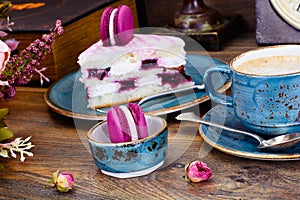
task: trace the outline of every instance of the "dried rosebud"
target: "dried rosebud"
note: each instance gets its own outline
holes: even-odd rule
[[[57,171],[53,173],[52,177],[49,182],[55,184],[56,187],[58,191],[63,192],[67,192],[72,189],[72,187],[75,181],[73,175],[71,173],[67,172],[59,172],[59,170],[57,170]]]
[[[208,180],[212,175],[212,170],[203,162],[199,161],[195,161],[191,163],[188,163],[185,167],[186,174],[185,178],[190,181],[194,182],[198,182]]]

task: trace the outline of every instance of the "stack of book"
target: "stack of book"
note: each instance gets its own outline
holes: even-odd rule
[[[52,48],[52,53],[48,55],[42,63],[43,67],[47,67],[45,74],[52,82],[58,80],[67,74],[72,72],[78,70],[77,58],[79,54],[91,45],[99,40],[100,40],[100,21],[103,10],[108,6],[116,7],[121,4],[125,4],[131,7],[135,20],[135,27],[138,27],[137,11],[135,0],[96,0],[55,0],[33,1],[29,2],[20,0],[15,0],[12,2],[15,8],[8,12],[11,19],[15,24],[12,28],[13,32],[8,34],[20,42],[18,49],[23,49],[36,39],[40,38],[45,33],[49,33],[51,28],[55,28],[55,23],[57,19],[61,20],[65,30],[63,35],[57,38],[55,43]]]

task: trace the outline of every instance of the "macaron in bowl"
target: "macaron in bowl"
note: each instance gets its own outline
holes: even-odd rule
[[[103,121],[97,124],[92,128],[91,128],[87,134],[89,146],[95,163],[101,170],[104,174],[119,178],[127,178],[145,175],[154,171],[163,165],[167,152],[168,137],[167,122],[162,118],[157,116],[145,115],[148,129],[148,136],[142,139],[127,142],[111,143],[110,136],[107,125],[107,121]]]

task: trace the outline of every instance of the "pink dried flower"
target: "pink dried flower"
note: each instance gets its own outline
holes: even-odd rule
[[[20,42],[14,39],[14,38],[12,39],[8,39],[4,41],[8,46],[12,52],[13,51],[16,50]]]
[[[0,40],[0,73],[1,73],[5,70],[6,66],[7,63],[10,57],[10,51],[11,53],[10,49],[6,43]]]
[[[0,37],[4,37],[8,35],[5,31],[0,31]]]
[[[72,189],[73,183],[74,185],[75,180],[72,174],[68,172],[59,172],[59,170],[57,170],[57,171],[53,173],[52,177],[49,182],[54,184],[56,187],[58,191],[63,192],[67,192]]]
[[[185,177],[188,181],[197,182],[208,180],[212,175],[212,170],[203,162],[199,161],[195,161],[191,163],[188,163],[185,167],[186,175]]]

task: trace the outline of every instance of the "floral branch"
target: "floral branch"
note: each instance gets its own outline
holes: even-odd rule
[[[45,71],[45,68],[39,69],[41,62],[45,57],[48,54],[52,52],[51,46],[55,41],[56,36],[62,35],[64,31],[61,21],[57,19],[55,28],[48,34],[44,34],[41,39],[37,39],[23,50],[21,51],[19,55],[14,55],[10,57],[6,64],[5,68],[0,75],[0,81],[4,82],[6,81],[9,83],[6,85],[2,85],[0,88],[0,97],[8,101],[12,99],[16,93],[15,85],[22,85],[26,84],[32,80],[34,73],[37,73],[40,77],[40,81],[42,85],[43,80],[50,81],[47,77],[42,74],[42,71]]]
[[[20,158],[21,162],[24,162],[25,158],[24,154],[25,155],[29,156],[33,156],[33,153],[28,151],[30,149],[34,147],[36,145],[33,145],[29,140],[31,139],[31,135],[30,137],[28,137],[24,140],[21,139],[23,138],[17,138],[11,142],[7,143],[0,143],[0,156],[7,158],[9,158],[9,151],[13,158],[15,158],[17,157],[16,153],[20,153]]]
[[[43,80],[48,81],[50,80],[42,73],[47,69],[44,67],[40,67],[42,59],[43,61],[46,55],[52,52],[51,45],[54,44],[56,37],[62,35],[64,31],[61,20],[57,20],[55,27],[49,34],[44,34],[41,39],[37,39],[18,54],[12,54],[10,53],[17,49],[19,42],[13,39],[0,40],[0,99],[11,100],[16,94],[16,85],[24,85],[31,81],[35,73],[39,75],[41,84],[43,84]],[[17,138],[10,142],[6,142],[14,136],[12,131],[5,125],[4,120],[8,115],[9,111],[7,108],[0,108],[0,157],[4,157],[9,158],[9,154],[14,158],[16,158],[18,153],[20,154],[20,159],[23,163],[26,156],[33,156],[33,152],[28,151],[35,146],[30,142],[31,136],[23,140],[21,137]],[[2,38],[8,35],[4,30],[12,31],[13,22],[11,22],[9,17],[6,13],[13,4],[10,2],[0,3],[0,37]]]
[[[8,157],[10,153],[11,157],[16,158],[18,152],[20,155],[20,159],[23,163],[25,159],[25,155],[28,156],[33,156],[33,153],[28,150],[32,148],[35,146],[30,142],[31,136],[26,138],[25,140],[21,140],[23,139],[21,137],[17,138],[12,141],[11,140],[12,139],[14,135],[12,131],[7,127],[4,121],[8,116],[9,114],[9,109],[7,108],[0,108],[0,157],[10,158]],[[12,142],[7,142],[5,141],[10,141],[9,140]]]

